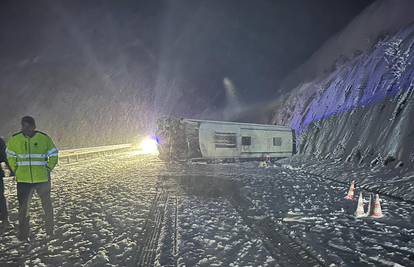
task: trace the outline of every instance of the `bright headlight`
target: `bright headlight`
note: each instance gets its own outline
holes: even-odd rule
[[[145,138],[141,143],[139,146],[139,149],[142,154],[150,154],[157,155],[158,153],[157,141],[153,138]]]

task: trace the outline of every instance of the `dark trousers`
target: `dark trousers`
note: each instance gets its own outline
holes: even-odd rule
[[[29,208],[32,196],[34,191],[36,191],[40,198],[41,202],[45,215],[45,229],[48,234],[52,234],[54,225],[53,210],[51,198],[50,194],[51,190],[51,185],[50,180],[49,182],[39,183],[17,183],[17,194],[19,205],[19,235],[24,238],[27,238],[29,234]]]
[[[8,220],[8,215],[7,204],[6,199],[4,195],[4,186],[3,177],[0,177],[0,220],[2,221],[4,221]]]

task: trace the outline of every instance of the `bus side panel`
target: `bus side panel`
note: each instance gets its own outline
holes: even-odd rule
[[[293,148],[294,145],[292,131],[289,129],[284,130],[272,129],[262,127],[252,126],[241,127],[237,124],[225,124],[210,122],[201,122],[199,129],[199,138],[200,150],[203,158],[210,159],[237,158],[262,158],[268,155],[272,157],[279,158],[288,157],[292,155],[294,151]],[[225,139],[227,137],[235,136],[235,142],[234,146],[227,146],[220,143],[223,135]],[[250,137],[251,140],[250,145],[242,145],[242,137]]]
[[[251,138],[251,145],[242,145],[242,150],[241,157],[262,157],[268,155],[275,157],[284,157],[292,155],[292,138],[291,131],[270,130],[266,129],[241,128],[241,136],[247,138]]]
[[[202,154],[203,158],[238,158],[240,154],[240,128],[236,125],[229,125],[209,123],[201,123],[199,130],[200,149]],[[230,142],[226,145],[224,142],[218,143],[217,136],[225,139],[227,135],[230,138],[235,136],[235,143],[233,146]]]

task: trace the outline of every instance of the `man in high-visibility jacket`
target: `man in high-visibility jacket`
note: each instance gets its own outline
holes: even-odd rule
[[[53,235],[54,226],[53,211],[52,203],[50,194],[51,188],[50,173],[56,165],[58,161],[58,151],[50,137],[44,133],[35,130],[36,128],[35,121],[31,116],[22,117],[22,131],[13,135],[9,140],[7,144],[7,157],[10,166],[15,175],[17,183],[17,195],[19,203],[19,234],[18,236],[20,240],[27,240],[29,236],[29,206],[33,192],[36,191],[40,198],[45,215],[45,224],[46,232],[49,236]]]

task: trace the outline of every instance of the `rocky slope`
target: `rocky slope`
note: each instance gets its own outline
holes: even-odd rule
[[[327,158],[339,158],[349,161],[373,165],[381,162],[385,165],[391,164],[400,167],[409,167],[414,160],[414,130],[413,126],[414,116],[414,25],[411,24],[394,33],[381,34],[375,44],[365,52],[354,53],[352,59],[346,58],[341,61],[335,61],[328,74],[320,75],[310,81],[303,78],[303,83],[292,90],[273,106],[271,122],[279,124],[289,124],[295,129],[299,137],[299,149],[302,153]],[[322,62],[313,58],[310,62]],[[385,3],[399,1],[379,1]],[[364,21],[360,18],[356,18],[359,22]],[[322,50],[319,54],[325,54]]]

